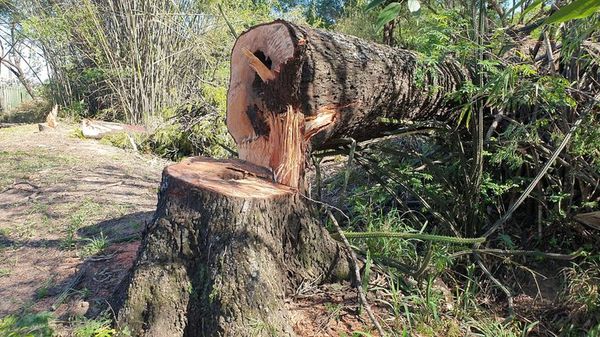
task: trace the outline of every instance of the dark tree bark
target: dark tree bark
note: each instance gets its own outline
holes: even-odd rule
[[[241,158],[273,170],[278,181],[291,186],[302,187],[294,179],[302,177],[302,173],[292,172],[305,157],[292,158],[281,153],[292,152],[305,153],[311,145],[315,149],[332,148],[340,138],[350,137],[356,140],[372,139],[397,126],[389,120],[448,120],[452,113],[452,103],[447,100],[446,94],[454,91],[469,77],[467,71],[456,62],[449,60],[435,66],[421,64],[417,55],[413,52],[394,48],[331,32],[301,27],[282,20],[252,28],[239,37],[232,52],[230,88],[228,95],[227,125],[239,148]],[[283,128],[278,120],[291,120],[290,114],[299,116],[294,124],[298,130],[291,130],[289,122]],[[301,148],[289,151],[291,145]],[[280,134],[292,134],[285,137]]]
[[[285,294],[304,281],[319,281],[340,279],[348,277],[349,267],[345,252],[320,224],[306,200],[289,187],[273,183],[267,170],[238,160],[219,161],[205,158],[192,158],[166,168],[163,174],[157,211],[153,223],[147,228],[128,288],[127,298],[119,314],[120,323],[129,327],[134,336],[294,336],[284,304]]]
[[[396,19],[395,19],[384,25],[383,32],[383,42],[384,44],[392,47],[395,46],[395,41],[394,34],[396,23]]]

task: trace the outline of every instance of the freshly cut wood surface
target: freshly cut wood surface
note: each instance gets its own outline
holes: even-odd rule
[[[290,187],[272,182],[272,174],[268,169],[246,162],[234,159],[230,160],[219,160],[208,158],[196,157],[188,158],[177,164],[165,168],[165,175],[171,177],[185,183],[189,186],[198,186],[198,188],[205,189],[222,194],[227,196],[252,199],[253,198],[261,199],[294,193]]]

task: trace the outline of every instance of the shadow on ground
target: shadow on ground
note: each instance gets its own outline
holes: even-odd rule
[[[54,311],[55,316],[67,320],[79,316],[94,318],[107,309],[111,298],[132,267],[138,252],[142,230],[152,218],[154,212],[136,212],[116,218],[104,221],[79,229],[78,233],[80,237],[79,244],[96,239],[101,235],[107,242],[107,247],[101,251],[88,257],[74,268],[77,270],[68,277],[44,291],[44,299],[40,299],[40,291],[36,291],[32,301],[43,302]],[[37,244],[44,244],[27,241],[24,245]],[[60,245],[60,241],[51,243]]]
[[[154,212],[152,211],[148,211],[144,212],[137,212],[125,215],[118,218],[106,220],[93,225],[80,228],[77,232],[80,237],[86,239],[92,239],[101,236],[105,238],[112,243],[126,242],[131,241],[139,241],[141,238],[141,232],[152,219]]]

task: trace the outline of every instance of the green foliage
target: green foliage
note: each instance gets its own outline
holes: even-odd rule
[[[228,133],[225,124],[224,116],[210,105],[204,104],[188,104],[165,114],[171,116],[166,123],[157,128],[149,137],[142,142],[142,148],[169,159],[178,159],[184,156],[199,155],[214,157],[226,157],[232,155],[227,149],[234,148],[233,142]]]
[[[365,8],[366,11],[371,10],[385,3],[388,0],[373,0],[368,3],[368,4]]]
[[[127,335],[122,333],[120,335],[117,330],[112,327],[112,321],[110,318],[101,315],[99,318],[93,319],[82,318],[75,322],[74,337],[109,337]]]
[[[43,98],[36,98],[36,99],[25,101],[7,113],[5,114],[0,114],[0,122],[17,123],[35,123],[44,122],[48,114],[52,108],[51,102]]]
[[[356,232],[417,233],[470,236],[482,233],[506,211],[541,169],[585,107],[598,90],[597,84],[586,79],[597,75],[599,64],[596,51],[590,47],[598,38],[598,15],[593,15],[584,20],[568,21],[561,31],[545,24],[527,36],[512,36],[505,22],[512,21],[527,24],[544,17],[550,8],[541,1],[521,2],[502,15],[491,9],[484,14],[486,22],[495,29],[487,31],[482,45],[478,45],[474,2],[451,6],[431,2],[416,14],[409,14],[402,1],[370,1],[360,19],[371,15],[369,23],[341,21],[339,28],[351,32],[374,24],[379,29],[394,19],[399,45],[419,52],[419,63],[412,75],[418,86],[427,86],[427,79],[436,75],[438,65],[449,57],[457,59],[473,72],[473,81],[467,81],[454,92],[444,93],[451,102],[462,102],[450,131],[436,128],[427,136],[404,137],[359,149],[355,160],[360,168],[353,172],[347,199],[334,203],[347,212],[350,220],[346,231]],[[459,247],[437,244],[430,248],[420,241],[386,237],[353,238],[352,243],[376,263],[391,267],[390,307],[396,318],[402,317],[402,329],[421,335],[448,335],[440,321],[442,309],[434,287],[407,285],[394,279],[396,270],[403,278],[425,268],[420,280],[431,280],[432,274],[451,279],[467,270],[467,275],[456,281],[456,309],[451,314],[471,331],[484,336],[524,336],[538,328],[539,322],[500,324],[479,309],[479,295],[488,285],[478,266],[469,263],[469,259],[455,260],[452,255]],[[571,251],[584,245],[586,239],[574,233],[568,222],[570,217],[583,210],[597,210],[598,193],[593,187],[599,179],[599,120],[596,106],[574,134],[571,142],[525,203],[499,233],[493,234],[484,245],[507,250],[540,248]],[[569,335],[594,334],[597,325],[597,279],[594,267],[575,265],[568,275],[565,296],[572,308],[583,308],[579,317],[568,317],[555,329]],[[477,149],[478,136],[474,126],[479,113],[483,114],[483,153]],[[494,276],[498,277],[514,266],[486,259],[484,263],[494,266]],[[551,67],[544,52],[544,34],[550,37],[555,53]],[[538,40],[542,47],[537,56],[520,45]],[[327,185],[334,194],[342,188],[341,173]],[[476,178],[478,153],[483,156],[481,179]],[[366,38],[379,41],[377,33]],[[504,262],[514,262],[515,258],[507,257]],[[580,317],[593,317],[585,323]],[[414,123],[415,130],[422,125]]]
[[[321,27],[329,27],[337,22],[338,20],[348,8],[353,6],[358,1],[354,0],[292,0],[281,0],[277,1],[270,1],[270,5],[283,13],[291,11],[295,9],[300,9],[307,23],[312,26]]]
[[[385,25],[395,19],[399,15],[402,8],[401,3],[394,2],[387,5],[379,14],[377,19],[376,24],[378,31],[382,30]]]
[[[49,337],[53,336],[53,330],[50,325],[50,321],[52,320],[52,314],[48,312],[41,312],[43,313],[29,314],[24,314],[19,316],[9,315],[0,318],[0,335],[7,337]]]
[[[411,0],[395,2],[389,2],[386,0],[373,0],[366,6],[365,10],[369,11],[377,7],[385,4],[384,8],[379,12],[377,19],[376,24],[378,31],[382,30],[384,26],[398,18],[405,8],[410,12],[417,12],[420,8],[420,2],[417,0]]]
[[[560,23],[576,19],[580,19],[588,17],[592,15],[600,9],[600,3],[596,0],[575,0],[563,7],[562,7],[557,11],[545,20],[546,24]]]
[[[600,145],[600,128],[597,127],[600,125],[600,117],[596,114],[590,114],[582,127],[577,130],[572,140],[571,153],[576,156],[590,158],[593,165],[593,169],[600,174],[600,157],[599,153]]]
[[[347,6],[344,11],[344,15],[337,20],[333,27],[334,30],[340,32],[372,41],[380,41],[381,37],[377,29],[375,22],[378,14],[374,11],[365,11],[363,7],[364,5],[364,0],[358,0],[355,6]]]
[[[141,136],[135,134],[131,135],[126,132],[115,132],[117,133],[112,133],[104,136],[100,141],[100,143],[113,146],[124,149],[129,149],[133,148],[132,141],[136,144],[141,142]],[[136,140],[137,137],[137,142]]]

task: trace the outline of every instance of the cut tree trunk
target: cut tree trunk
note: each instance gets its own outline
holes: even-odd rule
[[[351,138],[357,141],[374,138],[396,127],[398,120],[448,120],[452,113],[453,104],[446,99],[447,93],[455,91],[470,75],[456,62],[450,60],[434,65],[424,65],[414,52],[394,48],[335,33],[298,26],[284,21],[276,21],[271,23],[253,27],[239,37],[233,49],[231,59],[231,74],[227,110],[227,127],[238,145],[240,158],[258,165],[271,168],[278,182],[300,188],[304,185],[302,178],[306,153],[311,149],[324,149],[333,147],[342,138]]]
[[[284,307],[285,294],[304,282],[344,279],[348,277],[349,267],[346,253],[321,225],[304,198],[289,187],[274,183],[268,170],[239,160],[216,160],[204,158],[192,158],[166,168],[163,174],[157,211],[153,223],[147,228],[128,288],[127,298],[119,314],[121,324],[128,326],[134,336],[293,336],[290,318]]]
[[[188,159],[165,169],[154,221],[148,226],[131,276],[123,288],[127,292],[119,314],[119,321],[129,327],[134,336],[293,336],[290,318],[283,305],[285,295],[303,282],[316,282],[348,278],[350,261],[347,253],[322,227],[313,207],[302,194],[305,190],[304,174],[306,159],[311,147],[321,149],[332,147],[339,138],[367,139],[379,136],[391,127],[385,120],[446,119],[450,112],[444,93],[456,89],[467,76],[465,70],[452,61],[429,67],[422,66],[414,53],[364,41],[343,35],[301,27],[281,20],[252,28],[239,37],[232,52],[230,88],[228,93],[227,126],[238,146],[241,160]]]

